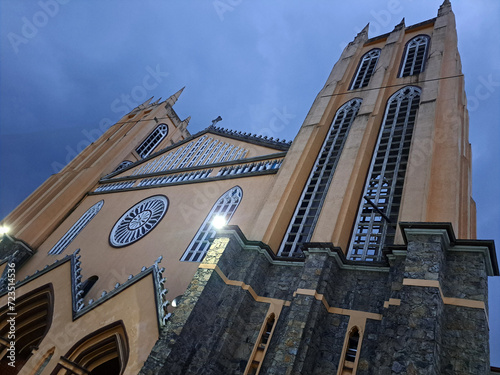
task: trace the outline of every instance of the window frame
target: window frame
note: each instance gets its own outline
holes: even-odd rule
[[[151,154],[154,149],[163,141],[168,134],[169,130],[168,129],[168,124],[162,123],[157,126],[144,140],[135,150],[139,156],[143,159]]]
[[[359,261],[382,261],[382,250],[387,244],[387,237],[395,237],[401,203],[411,145],[415,126],[416,126],[422,91],[420,87],[409,85],[395,92],[388,100],[368,171],[353,227],[347,255],[347,259]],[[408,99],[407,113],[400,112],[401,103]],[[398,121],[402,114],[404,115],[403,127]],[[396,110],[392,114],[391,109],[394,102]],[[393,232],[388,233],[388,226],[393,227]],[[412,113],[417,96],[416,108],[412,115]],[[399,142],[399,148],[392,147]],[[394,202],[395,196],[399,201]],[[405,94],[406,89],[410,91]]]
[[[310,241],[314,232],[316,224],[319,218],[323,204],[327,194],[337,166],[343,151],[349,132],[362,104],[362,98],[353,98],[342,105],[338,109],[326,135],[324,140],[296,206],[282,241],[278,250],[278,256],[290,257],[303,256],[299,248],[304,243]],[[347,123],[343,121],[352,113]]]
[[[133,205],[123,214],[120,217],[113,226],[110,232],[108,241],[110,245],[115,248],[120,248],[132,245],[146,236],[154,230],[160,223],[166,214],[170,205],[168,197],[162,194],[158,194],[146,198]],[[133,223],[134,228],[129,229]]]
[[[398,74],[398,78],[402,78],[420,74],[425,71],[428,54],[430,49],[431,37],[426,34],[419,34],[408,41],[405,46],[400,66],[400,70]],[[410,71],[410,73],[405,75],[405,70],[407,62],[409,51],[412,43],[419,38],[424,38],[426,41],[424,51],[422,57],[422,61],[421,66],[419,71],[415,73],[414,68],[415,61],[418,59],[418,55],[415,54]],[[416,53],[418,51],[418,44]]]
[[[243,198],[243,190],[237,185],[227,191],[221,196],[217,200],[206,217],[194,236],[192,240],[180,259],[180,261],[198,262],[202,262],[210,247],[211,243],[215,237],[216,231],[212,223],[214,217],[222,212],[226,218],[226,224],[229,222],[236,211]],[[229,197],[230,201],[226,201]],[[236,202],[234,199],[236,196]]]
[[[58,241],[48,252],[49,255],[58,255],[62,253],[88,224],[97,214],[101,209],[104,203],[104,200],[101,200],[88,209],[70,228]]]
[[[375,67],[376,69],[381,53],[381,48],[373,48],[362,56],[359,61],[358,66],[354,75],[351,82],[350,89],[348,90],[355,90],[367,87],[372,77],[375,72]],[[360,74],[365,62],[367,62],[366,67],[364,71],[362,80],[360,81],[359,85],[356,86],[357,79]],[[367,79],[367,72],[369,68],[371,63],[375,58],[375,62],[371,70],[371,72]],[[375,56],[367,56],[374,53],[377,52],[379,53]]]

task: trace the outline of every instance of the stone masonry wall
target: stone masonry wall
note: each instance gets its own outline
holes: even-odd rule
[[[469,374],[481,374],[488,373],[489,367],[489,347],[488,342],[489,330],[483,309],[446,305],[444,312],[442,347],[443,353],[441,365],[441,373],[462,375]],[[446,259],[448,271],[443,281],[443,294],[448,297],[471,299],[479,301],[484,301],[486,306],[488,305],[487,275],[484,257],[471,253],[454,251],[447,253]]]
[[[340,260],[329,247],[309,248],[302,263],[273,262],[254,246],[246,246],[239,232],[228,231],[215,240],[204,261],[183,297],[183,301],[171,318],[140,374],[243,374],[270,305],[256,300],[239,285],[228,285],[213,268],[217,266],[227,279],[246,283],[260,296],[288,301],[289,306],[283,306],[259,374],[300,374],[325,375],[337,372],[347,331],[352,314],[372,314],[383,318],[367,318],[357,368],[357,375],[486,374],[489,367],[488,330],[485,313],[482,309],[445,304],[445,297],[486,301],[487,277],[485,260],[481,253],[469,251],[449,251],[444,230],[407,231],[407,248],[394,252],[386,266],[364,264],[360,267],[344,259]],[[321,300],[321,295],[330,307],[338,308],[337,313],[329,312]],[[393,302],[384,307],[391,297]]]

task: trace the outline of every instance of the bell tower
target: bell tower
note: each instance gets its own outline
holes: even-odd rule
[[[218,230],[213,243],[183,297],[186,302],[170,321],[172,332],[181,332],[180,336],[168,332],[157,342],[141,374],[169,371],[177,374],[209,364],[228,373],[376,374],[381,373],[416,374],[486,374],[489,370],[487,288],[487,276],[499,275],[494,242],[476,240],[475,204],[471,196],[471,149],[468,139],[468,118],[454,16],[449,1],[444,0],[435,18],[408,27],[403,19],[390,33],[368,38],[368,24],[344,50],[314,102],[290,148],[252,227],[244,232],[235,225]],[[203,337],[208,349],[179,361],[193,337]],[[260,308],[261,320],[253,335],[248,333],[253,322],[246,320],[243,329],[234,330],[234,318],[254,316]],[[231,351],[233,342],[239,342],[238,353],[242,353],[246,337],[248,356],[226,356],[219,354]],[[221,323],[194,324],[200,320]]]
[[[471,150],[468,138],[468,121],[464,83],[457,43],[455,20],[449,1],[445,1],[434,19],[406,27],[404,19],[390,33],[368,39],[368,24],[345,49],[315,101],[292,146],[268,202],[274,212],[262,238],[281,256],[300,256],[300,245],[309,242],[330,242],[340,247],[350,260],[381,261],[383,247],[403,244],[403,236],[397,222],[450,222],[458,238],[475,239],[475,205],[471,195]],[[290,202],[297,202],[293,208]]]

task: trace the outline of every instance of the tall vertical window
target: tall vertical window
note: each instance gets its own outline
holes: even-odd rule
[[[242,198],[242,190],[239,186],[235,186],[221,196],[211,210],[191,242],[181,259],[181,261],[186,261],[201,262],[206,254],[216,234],[216,229],[214,221],[217,221],[219,225],[224,225],[228,223],[236,210]]]
[[[56,255],[62,253],[65,249],[73,240],[80,232],[92,219],[100,210],[102,207],[104,202],[105,201],[101,200],[86,211],[80,218],[66,233],[54,246],[49,252],[49,254]]]
[[[362,101],[357,98],[351,100],[340,107],[337,112],[307,181],[293,215],[282,243],[278,252],[279,256],[303,256],[299,248],[302,243],[310,241],[331,181],[333,176],[350,128],[357,114]]]
[[[405,48],[401,71],[400,72],[400,77],[404,77],[418,74],[424,71],[425,67],[425,62],[427,54],[430,37],[426,35],[419,35],[408,42]]]
[[[343,359],[341,362],[341,374],[351,374],[356,373],[357,363],[359,356],[360,337],[360,333],[359,329],[355,325],[351,330],[346,338],[345,347],[345,351]]]
[[[373,155],[366,185],[363,194],[352,236],[348,258],[352,260],[371,261],[381,261],[383,245],[393,244],[396,231],[405,176],[414,125],[419,105],[421,91],[418,87],[408,86],[395,93],[388,101],[376,148]]]
[[[367,86],[377,64],[380,54],[380,49],[373,49],[368,52],[362,57],[355,75],[352,82],[350,90],[361,88]]]
[[[143,158],[149,155],[160,143],[166,136],[168,133],[168,126],[165,124],[159,124],[154,130],[142,143],[135,151]]]

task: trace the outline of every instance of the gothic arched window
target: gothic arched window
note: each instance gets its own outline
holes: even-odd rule
[[[356,98],[349,101],[339,108],[332,123],[307,181],[288,227],[285,237],[280,247],[278,254],[280,256],[302,256],[302,252],[298,249],[302,243],[310,241],[315,226],[320,214],[321,208],[340,157],[351,126],[357,114],[362,101]]]
[[[362,197],[355,224],[349,252],[348,259],[366,261],[380,261],[382,256],[382,248],[388,244],[393,244],[397,226],[400,206],[410,146],[415,122],[419,105],[421,91],[419,87],[407,86],[397,92],[389,98],[374,154],[373,155],[366,185]]]
[[[216,229],[214,225],[214,219],[220,221],[221,226],[227,224],[236,210],[242,198],[242,190],[239,186],[235,186],[222,195],[217,201],[207,216],[196,234],[182,257],[180,261],[186,261],[201,262],[205,256],[216,234]]]
[[[363,55],[361,59],[357,70],[352,82],[350,90],[361,88],[367,86],[377,64],[380,54],[381,49],[373,49]]]
[[[53,375],[66,374],[93,374],[120,375],[124,373],[127,365],[129,354],[129,347],[126,330],[121,321],[102,328],[95,332],[85,337],[75,344],[65,356],[61,356],[58,364],[51,374]],[[79,372],[74,372],[75,367]]]
[[[359,357],[360,336],[360,332],[358,327],[354,326],[347,335],[345,345],[345,349],[344,357],[342,362],[342,374],[350,374],[355,373],[356,367],[356,361]]]
[[[165,124],[159,124],[154,130],[141,144],[136,150],[140,157],[144,158],[150,154],[160,143],[164,139],[168,133],[168,126]]]
[[[11,302],[7,305],[0,308],[0,336],[4,340],[0,340],[0,374],[17,374],[32,355],[34,351],[40,344],[48,332],[52,322],[54,299],[52,285],[48,284],[19,297],[16,296],[15,313],[12,312],[12,307]],[[15,357],[14,366],[7,356],[8,345],[11,340],[15,340]]]
[[[400,77],[404,77],[418,74],[424,71],[425,67],[425,62],[429,45],[430,37],[426,35],[419,35],[408,42],[405,48],[402,65],[400,73]]]
[[[73,240],[80,232],[100,210],[104,204],[104,200],[101,200],[86,211],[80,218],[66,233],[53,247],[49,252],[49,254],[56,255],[62,253],[65,249]]]

